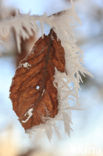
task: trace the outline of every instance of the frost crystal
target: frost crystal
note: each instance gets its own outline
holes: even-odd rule
[[[32,66],[27,62],[24,63],[19,65],[18,68],[22,67],[23,65],[24,68],[28,68],[28,69]]]
[[[55,132],[59,138],[61,135],[59,131],[59,128],[56,126],[57,120],[61,120],[64,121],[64,127],[65,131],[68,135],[70,134],[71,126],[71,110],[79,110],[80,108],[80,106],[78,104],[78,91],[80,87],[79,84],[81,80],[81,74],[85,76],[85,74],[91,75],[90,74],[90,73],[86,71],[86,69],[82,66],[83,62],[83,58],[82,57],[83,53],[79,47],[76,44],[75,36],[73,32],[74,26],[76,25],[76,21],[78,23],[80,23],[80,21],[77,16],[74,9],[74,6],[71,6],[73,7],[69,10],[64,11],[60,16],[57,16],[43,17],[44,22],[48,24],[51,28],[53,28],[56,33],[58,37],[61,41],[62,46],[63,46],[65,51],[66,69],[66,74],[64,73],[59,72],[56,68],[55,71],[55,76],[54,85],[57,89],[58,91],[58,95],[59,107],[58,109],[59,111],[55,118],[48,118],[46,124],[42,124],[33,128],[29,131],[28,132],[32,134],[32,133],[36,131],[36,134],[40,129],[44,129],[46,132],[49,139],[51,139],[51,137],[48,131],[47,127],[50,127],[55,129]],[[68,102],[69,100],[73,101],[75,104],[75,106],[70,107],[70,102]],[[72,88],[69,84],[73,83]]]
[[[27,119],[26,120],[22,120],[22,123],[25,123],[31,118],[33,114],[32,115],[33,109],[34,108],[30,108],[25,114],[24,116],[27,116]]]
[[[27,62],[26,62],[23,64],[21,65],[25,68],[28,68],[32,66]]]

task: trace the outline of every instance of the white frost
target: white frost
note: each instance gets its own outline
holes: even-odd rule
[[[78,103],[78,91],[80,87],[79,82],[80,84],[81,78],[81,74],[85,76],[85,74],[90,75],[83,66],[83,57],[82,59],[83,53],[80,48],[76,45],[76,41],[73,28],[74,29],[76,25],[76,24],[80,23],[80,21],[77,16],[74,9],[74,6],[71,6],[73,7],[69,10],[64,11],[60,16],[54,16],[46,17],[42,20],[46,23],[52,28],[53,28],[57,35],[58,39],[60,39],[62,45],[65,51],[66,69],[66,73],[59,72],[57,69],[55,69],[54,84],[58,91],[58,99],[59,103],[58,108],[58,114],[54,117],[56,118],[49,118],[48,116],[48,120],[46,120],[45,124],[41,124],[35,127],[28,131],[31,135],[35,132],[37,133],[41,133],[41,129],[45,131],[47,135],[49,135],[47,127],[54,128],[56,133],[59,138],[60,136],[60,130],[57,126],[57,121],[60,120],[64,122],[64,128],[65,132],[69,135],[71,130],[71,111],[74,110],[78,110],[80,109],[80,105]],[[74,105],[75,106],[71,106],[71,102],[69,100],[73,101]],[[71,87],[71,83],[73,84],[72,89]],[[51,137],[50,135],[50,137],[49,140]]]
[[[32,117],[33,113],[33,108],[31,108],[23,115],[28,117],[27,118],[27,119],[20,121],[23,123],[25,123]]]
[[[26,62],[23,64],[21,65],[25,68],[28,68],[32,66],[27,62]]]
[[[27,62],[24,63],[19,65],[18,68],[24,67],[25,68],[29,69],[31,66],[32,65]]]

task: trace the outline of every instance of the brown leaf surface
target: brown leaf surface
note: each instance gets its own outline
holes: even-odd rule
[[[36,43],[33,48],[30,54],[22,61],[22,65],[18,67],[14,76],[10,90],[10,97],[12,101],[13,105],[13,108],[19,118],[20,121],[22,125],[25,129],[28,129],[34,126],[38,125],[42,123],[45,123],[44,117],[49,117],[54,118],[56,114],[57,115],[58,111],[58,107],[57,90],[54,86],[53,83],[54,79],[55,69],[56,67],[59,71],[63,72],[65,71],[65,67],[64,50],[62,46],[60,40],[58,40],[56,35],[54,31],[52,29],[47,37],[44,34],[44,38],[40,38]],[[26,66],[28,62],[29,66],[25,68],[25,64]]]

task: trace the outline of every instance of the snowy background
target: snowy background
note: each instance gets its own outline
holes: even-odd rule
[[[84,64],[88,70],[94,75],[93,79],[87,78],[85,84],[81,86],[81,89],[79,95],[80,104],[84,110],[80,111],[72,111],[72,127],[73,131],[71,133],[70,137],[66,136],[63,131],[63,137],[60,141],[54,136],[50,143],[45,137],[40,141],[42,142],[37,141],[37,146],[41,146],[46,149],[52,149],[60,152],[62,156],[67,156],[71,153],[75,155],[75,153],[87,153],[92,150],[100,155],[103,149],[103,90],[103,29],[102,31],[103,25],[103,0],[84,0],[78,2],[76,2],[76,11],[82,22],[82,24],[76,29],[77,41],[78,44],[84,52]],[[9,90],[12,79],[15,72],[15,58],[12,54],[9,56],[1,56],[0,59],[0,131],[5,130],[3,129],[12,123],[14,126],[15,135],[17,135],[19,139],[23,138],[22,145],[27,146],[30,141],[28,137],[25,133],[18,121],[16,116],[12,109],[12,105],[9,96]],[[60,11],[67,8],[67,0],[26,0],[6,0],[6,6],[10,6],[19,8],[22,13],[26,13],[31,12],[31,14],[41,14],[46,13],[50,14],[54,12]],[[4,51],[3,47],[1,47],[1,51]]]

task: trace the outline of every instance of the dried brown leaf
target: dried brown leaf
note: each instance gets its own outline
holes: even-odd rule
[[[57,115],[58,111],[58,105],[57,90],[54,86],[53,84],[55,71],[55,68],[61,72],[65,72],[65,67],[64,50],[61,44],[60,40],[58,40],[56,35],[54,31],[52,29],[47,37],[44,34],[44,38],[41,37],[35,44],[31,52],[21,63],[22,63],[17,69],[14,77],[12,83],[10,90],[10,97],[12,101],[13,105],[13,108],[19,118],[20,121],[22,125],[25,129],[28,129],[34,126],[38,125],[42,123],[45,123],[45,121],[48,117],[53,118]]]

